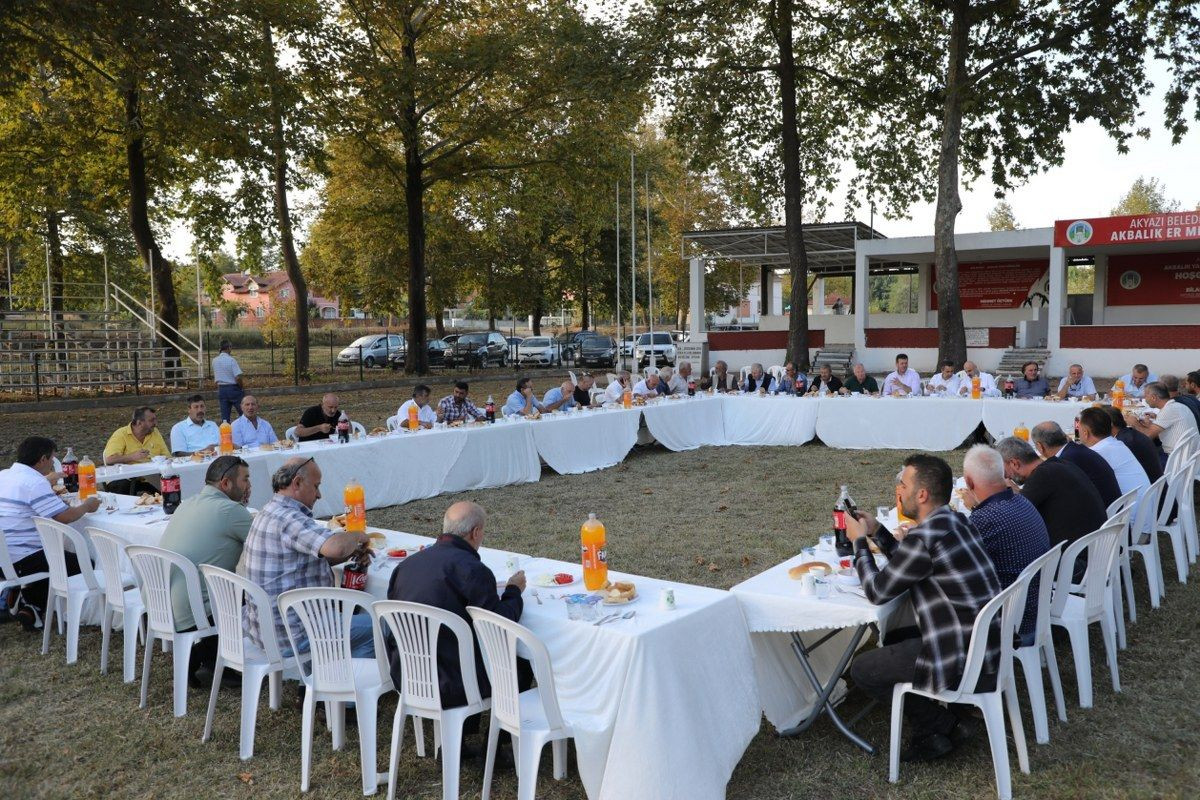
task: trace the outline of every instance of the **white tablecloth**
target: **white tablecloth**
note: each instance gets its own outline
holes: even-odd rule
[[[816,426],[817,435],[825,445],[842,449],[893,449],[943,451],[955,449],[975,430],[981,420],[983,401],[953,398],[877,398],[854,395],[849,397],[834,397],[820,400]]]
[[[498,420],[495,424],[467,428],[465,444],[445,477],[442,492],[452,492],[489,488],[540,480],[541,465],[531,428],[536,423],[520,420]]]
[[[819,402],[816,398],[798,398],[786,395],[760,397],[756,395],[722,397],[725,439],[727,444],[752,446],[801,445],[811,441],[815,436]]]
[[[1022,423],[1030,429],[1042,421],[1056,421],[1069,436],[1073,435],[1075,416],[1091,404],[1071,401],[1054,402],[1037,399],[1018,399],[1010,400],[989,398],[983,400],[982,420],[988,433],[996,440],[1012,435],[1013,429]]]
[[[697,395],[693,397],[684,397],[677,400],[662,399],[653,401],[641,410],[651,435],[663,446],[673,451],[689,450],[708,445],[719,446],[727,444],[724,425],[725,400],[723,396]]]
[[[638,409],[601,409],[543,416],[540,420],[530,423],[537,452],[550,467],[560,474],[576,474],[611,467],[621,462],[636,443],[641,416]]]

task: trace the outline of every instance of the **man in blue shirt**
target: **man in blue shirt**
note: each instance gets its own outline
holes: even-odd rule
[[[252,395],[245,395],[242,400],[240,406],[241,415],[231,423],[232,433],[234,445],[238,447],[249,447],[274,444],[278,439],[277,435],[269,422],[258,416],[259,405],[256,397]]]
[[[1050,393],[1046,379],[1039,374],[1039,365],[1034,360],[1026,363],[1022,366],[1022,376],[1014,381],[1016,398],[1043,398]]]
[[[1049,533],[1042,516],[1031,502],[1009,488],[1005,483],[1003,459],[998,451],[986,445],[974,445],[964,457],[963,474],[967,487],[961,500],[970,511],[970,520],[991,560],[1002,586],[1010,586],[1026,567],[1050,548]],[[1019,646],[1033,645],[1037,614],[1038,580],[1036,576],[1030,587],[1019,632]]]
[[[542,403],[543,410],[550,412],[561,409],[568,410],[576,405],[574,394],[574,385],[570,380],[566,380],[559,386],[554,387],[547,392],[543,398]]]
[[[218,426],[212,421],[205,418],[206,408],[203,396],[197,394],[188,398],[188,417],[174,425],[171,430],[170,439],[171,450],[176,455],[189,455],[196,452],[214,448],[219,444],[220,434]]]
[[[1092,379],[1084,374],[1082,364],[1073,364],[1069,366],[1068,375],[1061,379],[1056,393],[1059,398],[1064,400],[1070,397],[1088,399],[1096,395],[1096,390]]]
[[[1151,373],[1146,365],[1140,363],[1133,365],[1131,372],[1117,379],[1123,382],[1126,397],[1142,399],[1144,389],[1147,384],[1160,379]]]
[[[543,409],[543,405],[536,397],[532,383],[532,379],[528,377],[523,377],[518,380],[515,391],[509,395],[502,409],[503,417],[518,416],[533,416],[535,412],[540,413]]]

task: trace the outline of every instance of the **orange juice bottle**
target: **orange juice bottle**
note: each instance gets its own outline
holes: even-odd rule
[[[1123,380],[1118,379],[1114,384],[1111,393],[1112,404],[1114,408],[1120,409],[1124,407],[1125,401],[1125,388]]]
[[[979,376],[975,376],[971,378],[971,388],[970,393],[971,399],[981,399],[981,380]]]
[[[1026,424],[1022,421],[1013,429],[1013,436],[1028,442],[1030,438],[1030,432]]]
[[[230,454],[234,452],[234,447],[231,424],[227,421],[222,421],[219,427],[220,434],[219,445],[219,452],[222,454]]]
[[[581,527],[581,535],[583,579],[587,590],[594,591],[603,587],[607,583],[606,536],[605,526],[596,518],[595,513],[589,513],[589,517]]]
[[[96,466],[86,454],[78,464],[78,481],[79,485],[78,496],[81,501],[85,500],[97,493],[96,486]]]
[[[408,427],[410,431],[416,431],[419,427],[419,412],[415,402],[408,408],[407,417]]]
[[[625,388],[622,395],[622,404],[625,409],[628,409],[632,407],[632,393],[629,388]]]
[[[353,477],[344,490],[344,501],[346,517],[345,530],[352,532],[366,532],[365,496],[364,487]]]

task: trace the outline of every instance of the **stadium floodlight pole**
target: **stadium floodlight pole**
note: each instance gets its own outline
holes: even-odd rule
[[[630,233],[631,237],[630,248],[631,290],[631,333],[634,337],[634,343],[631,352],[636,356],[637,335],[636,330],[636,308],[637,304],[636,295],[636,195],[635,172],[635,155],[631,150],[630,159],[630,214],[631,218]]]
[[[651,238],[650,223],[650,192],[649,175],[648,170],[644,172],[645,180],[645,191],[646,237],[647,241],[646,250],[647,269],[648,313],[650,340],[650,365],[653,370],[657,365],[654,337],[654,321]]]
[[[201,289],[201,278],[200,261],[197,257],[195,264],[196,286],[197,316],[197,338],[198,360],[198,375],[201,381],[204,377],[204,359],[203,344],[204,340],[202,318]]]
[[[110,298],[109,297],[110,291],[109,274],[106,248],[102,252],[104,275],[104,304],[104,311],[109,311]]]
[[[52,324],[52,319],[50,312],[52,305],[51,261],[49,239],[47,241],[45,249],[46,257],[46,277],[45,308],[48,323],[51,327],[51,331],[53,331]]]
[[[8,297],[9,299],[8,306],[11,310],[12,307],[12,282],[11,259],[11,246],[6,243],[6,260]]]
[[[152,328],[153,339],[157,345],[157,318],[155,302],[154,267],[154,253],[153,248],[148,248],[149,259],[150,299],[150,307],[149,309],[151,317],[149,323]]]
[[[616,190],[616,231],[615,242],[616,264],[616,299],[615,310],[618,350],[617,361],[620,357],[620,348],[622,340],[621,331],[621,296],[620,287],[621,279],[620,256],[621,252],[620,231],[621,216],[620,211],[620,183],[618,180],[615,184]]]

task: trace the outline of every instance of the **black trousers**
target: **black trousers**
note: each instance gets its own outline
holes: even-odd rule
[[[854,684],[886,707],[890,708],[894,684],[913,681],[915,674],[915,663],[922,647],[922,640],[916,627],[896,632],[897,636],[910,636],[894,643],[860,653],[851,664],[850,674]],[[913,728],[913,737],[917,738],[935,733],[948,735],[958,719],[948,708],[927,698],[910,694],[903,699],[906,717]]]
[[[24,586],[21,590],[21,595],[23,602],[36,608],[43,618],[47,601],[49,581],[45,579]],[[44,550],[38,550],[33,553],[17,561],[13,565],[18,576],[24,576],[41,572],[47,572],[49,569]],[[65,552],[65,562],[68,575],[75,575],[80,571],[76,556],[73,552]]]

